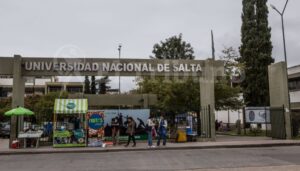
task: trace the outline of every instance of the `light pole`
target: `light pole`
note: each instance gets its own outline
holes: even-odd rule
[[[271,8],[275,10],[281,17],[282,30],[283,40],[284,51],[284,55],[286,66],[287,82],[288,95],[289,113],[290,111],[290,107],[291,109],[290,102],[290,95],[289,91],[288,76],[288,68],[287,59],[286,44],[285,35],[284,20],[284,14],[289,0],[286,0],[285,6],[284,7],[281,13],[275,6],[271,4]]]
[[[121,45],[120,43],[118,47],[119,55],[119,61],[120,63],[121,53],[122,43]],[[118,80],[119,78],[119,89],[118,93],[119,95],[121,91],[120,90],[120,74]]]
[[[286,46],[285,35],[284,22],[284,18],[283,18],[287,5],[289,0],[287,0],[283,9],[281,13],[274,5],[271,5],[272,8],[281,16],[282,30],[283,37],[284,53],[285,60],[286,64],[287,62]]]

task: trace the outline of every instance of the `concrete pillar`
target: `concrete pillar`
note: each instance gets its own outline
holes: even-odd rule
[[[206,107],[210,106],[210,124],[209,122],[209,118],[205,117],[203,112],[200,113],[201,122],[201,126],[202,130],[209,127],[210,125],[210,131],[211,139],[215,141],[216,136],[215,129],[215,103],[214,84],[215,75],[214,66],[214,61],[210,60],[206,60],[208,61],[205,61],[205,66],[201,69],[203,69],[203,73],[201,78],[200,79],[200,106],[202,107]]]
[[[286,136],[287,140],[292,138],[291,131],[291,113],[289,110],[288,82],[287,77],[287,72],[286,63],[284,62],[280,62],[271,65],[270,64],[268,68],[269,82],[270,103],[271,108],[272,107],[280,107],[284,105],[285,107],[285,122]]]
[[[63,91],[67,91],[67,83],[63,83]]]
[[[14,55],[13,74],[13,87],[12,104],[12,108],[16,108],[18,106],[24,106],[24,102],[25,84],[25,80],[21,73],[22,71],[21,65],[22,59],[20,55]],[[11,126],[10,139],[10,143],[9,143],[10,145],[13,139],[14,141],[17,137],[17,131],[21,129],[22,126],[23,128],[23,117],[19,117],[19,122],[17,122],[17,117],[13,116],[12,118],[11,116]]]
[[[146,110],[149,106],[149,95],[145,94],[142,95],[143,101],[143,106]]]

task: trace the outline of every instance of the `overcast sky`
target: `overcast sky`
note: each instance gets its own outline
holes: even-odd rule
[[[99,57],[118,58],[118,44],[122,42],[122,58],[147,58],[151,55],[154,44],[171,36],[182,33],[184,39],[194,47],[196,59],[205,59],[211,56],[211,50],[210,29],[214,30],[216,54],[219,55],[224,46],[232,46],[237,49],[240,45],[240,37],[242,0],[105,0],[51,0],[47,1],[35,0],[0,0],[0,56],[12,56],[17,53],[23,56],[38,57],[68,56]],[[300,8],[300,0],[290,0],[285,16],[287,52],[289,66],[300,64],[299,56],[300,48]],[[275,11],[270,9],[269,22],[272,29],[273,56],[277,62],[284,60],[280,17]],[[133,87],[134,83],[131,78],[122,78],[122,90],[126,91]],[[279,9],[283,8],[285,0],[268,0]],[[112,87],[116,87],[118,83],[113,77]]]

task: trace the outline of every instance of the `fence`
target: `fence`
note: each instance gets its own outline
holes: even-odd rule
[[[250,128],[251,133],[255,135],[261,135],[262,131],[261,129],[262,125],[264,125],[266,129],[265,128],[265,133],[263,132],[264,135],[276,139],[285,139],[286,137],[285,122],[285,115],[284,106],[280,107],[250,107],[244,108],[243,112],[244,118],[244,135],[247,135],[247,131],[246,133],[247,128]],[[252,128],[251,125],[256,125],[257,127],[256,128]]]
[[[208,106],[204,106],[200,108],[200,122],[197,123],[200,123],[200,126],[198,125],[198,135],[201,135],[202,138],[211,138],[211,122],[212,124],[211,117],[211,108],[209,104]],[[199,128],[200,128],[202,129],[199,130]]]

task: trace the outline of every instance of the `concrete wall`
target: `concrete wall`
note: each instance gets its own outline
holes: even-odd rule
[[[89,106],[116,106],[121,105],[136,106],[147,107],[158,104],[157,103],[157,96],[154,94],[138,94],[122,95],[124,94],[118,95],[119,94],[114,95],[110,95],[106,94],[102,95],[79,94],[71,94],[70,93],[69,98],[87,98]]]
[[[235,124],[238,119],[240,119],[243,124],[243,113],[242,108],[241,110],[231,111],[233,110],[226,111],[228,110],[215,111],[215,119],[219,121],[222,121],[224,123],[228,123]],[[229,123],[228,120],[228,114],[229,116]]]

